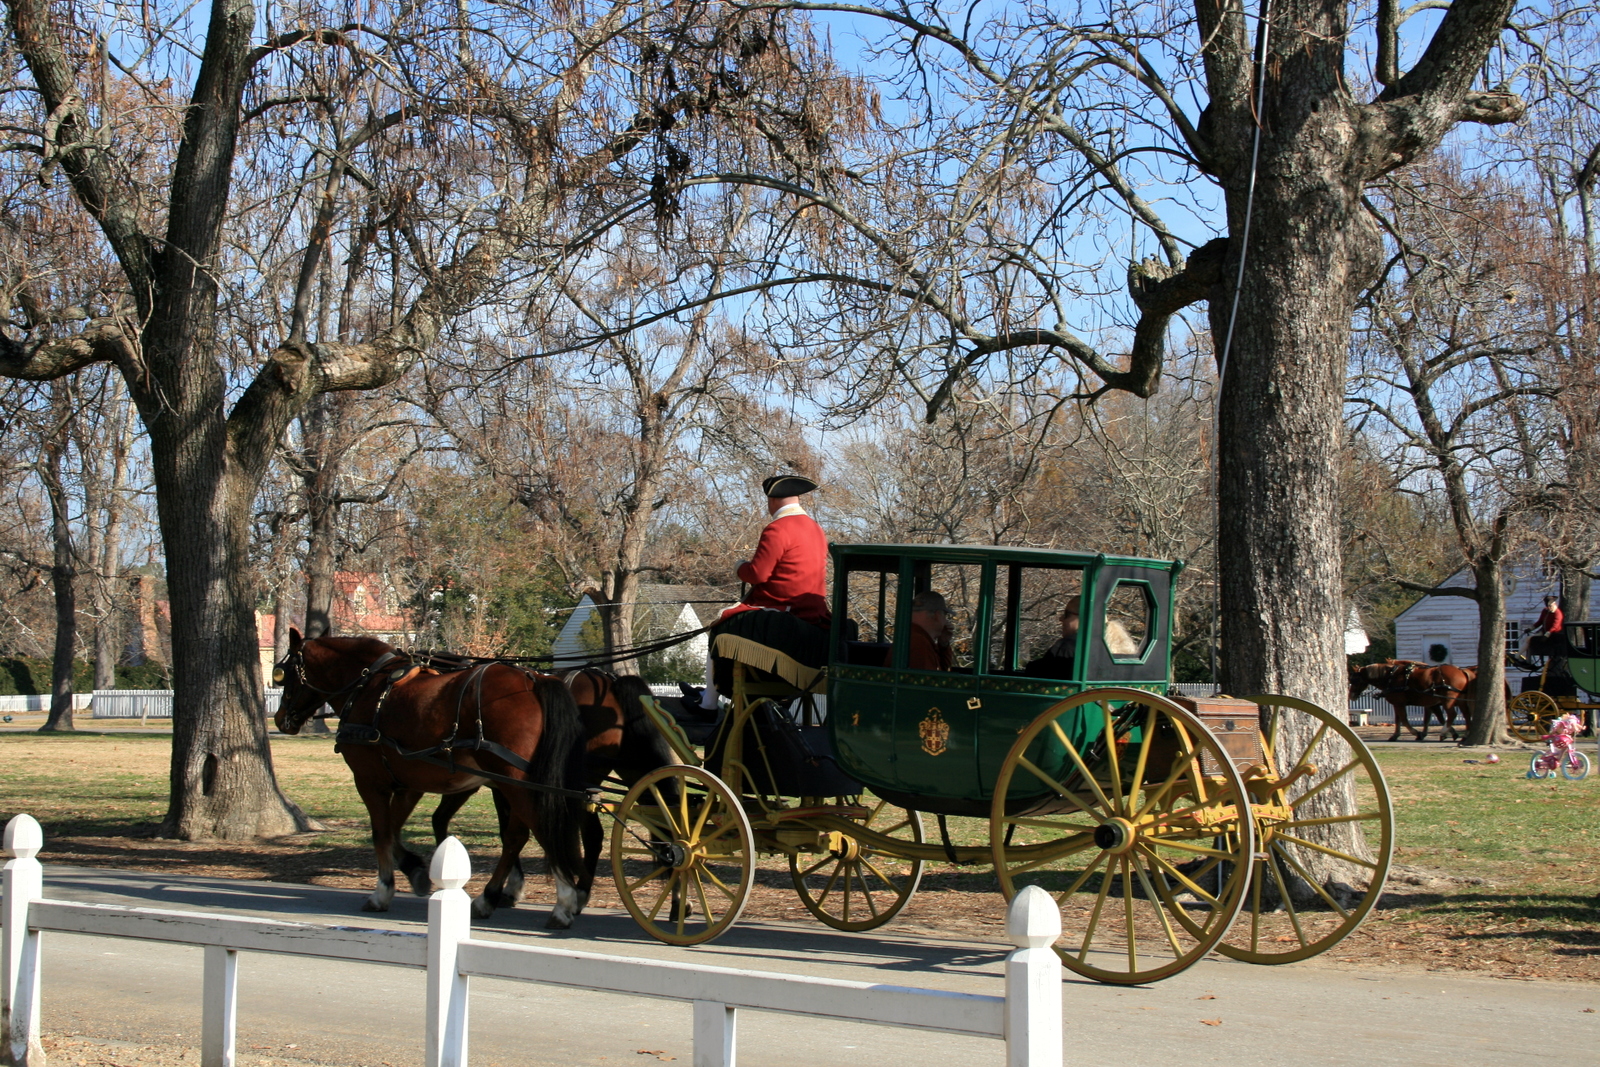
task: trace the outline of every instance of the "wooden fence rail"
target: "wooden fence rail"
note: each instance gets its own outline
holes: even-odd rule
[[[1060,932],[1059,912],[1048,892],[1033,886],[1017,896],[1008,911],[1007,936],[1016,947],[1005,963],[1005,996],[992,996],[591,953],[552,947],[483,941],[470,937],[469,857],[458,839],[450,837],[435,851],[429,873],[440,888],[429,899],[427,933],[333,927],[203,913],[45,900],[42,891],[42,831],[33,817],[22,814],[7,823],[3,843],[13,857],[3,870],[4,901],[0,905],[0,1056],[16,1067],[46,1067],[40,1036],[41,931],[52,931],[193,945],[204,948],[201,1067],[233,1067],[239,952],[266,952],[426,969],[425,1061],[428,1067],[466,1067],[470,977],[489,977],[692,1002],[695,1067],[736,1067],[738,1010],[760,1010],[986,1037],[1005,1041],[1007,1067],[1062,1067],[1062,969],[1051,945]]]

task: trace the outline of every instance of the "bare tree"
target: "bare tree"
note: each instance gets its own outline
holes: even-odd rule
[[[318,393],[375,388],[394,381],[436,344],[449,325],[582,236],[573,221],[592,217],[617,183],[649,182],[664,132],[685,118],[736,111],[752,85],[790,71],[792,56],[758,25],[723,27],[715,4],[653,8],[632,4],[409,5],[373,16],[388,23],[350,23],[343,5],[216,0],[199,26],[185,5],[106,4],[95,10],[103,25],[73,21],[48,0],[8,0],[7,45],[21,60],[31,104],[6,116],[48,173],[60,173],[119,265],[121,291],[88,294],[86,320],[50,311],[0,335],[0,375],[47,381],[102,361],[119,368],[148,432],[173,612],[175,697],[171,797],[163,831],[186,838],[250,839],[308,825],[274,783],[261,708],[248,546],[253,497],[285,428]],[[364,244],[355,231],[373,224],[383,234],[364,275],[371,302],[354,339],[340,342],[322,331],[311,310],[323,260]],[[254,340],[252,306],[272,327],[264,361],[244,359]],[[293,260],[297,270],[257,274],[231,266]],[[473,163],[473,181],[436,164],[444,158]],[[294,286],[251,292],[258,280],[286,276]],[[189,68],[195,73],[187,93],[174,87]],[[163,177],[142,184],[141,169]]]
[[[1426,183],[1392,188],[1384,199],[1404,237],[1390,277],[1372,296],[1350,405],[1354,413],[1381,417],[1396,443],[1400,483],[1423,479],[1438,487],[1447,505],[1462,561],[1475,578],[1472,587],[1443,587],[1401,579],[1400,585],[1426,594],[1467,597],[1479,606],[1478,693],[1466,744],[1482,745],[1504,741],[1505,565],[1528,538],[1528,525],[1541,501],[1541,445],[1529,435],[1525,405],[1553,398],[1556,389],[1540,360],[1537,316],[1519,315],[1518,248],[1530,220],[1515,196],[1489,180],[1465,181],[1444,161],[1429,168]]]

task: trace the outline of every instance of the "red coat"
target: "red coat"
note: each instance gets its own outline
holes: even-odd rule
[[[744,608],[785,608],[801,619],[821,625],[829,623],[830,615],[826,600],[827,539],[821,528],[808,514],[793,514],[770,521],[764,529],[753,557],[737,569],[737,576],[751,587],[741,603]]]

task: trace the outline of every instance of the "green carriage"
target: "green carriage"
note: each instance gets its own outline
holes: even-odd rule
[[[1594,714],[1600,710],[1600,621],[1568,622],[1562,632],[1564,647],[1563,654],[1546,657],[1539,670],[1524,677],[1518,694],[1506,703],[1508,732],[1522,741],[1537,743],[1548,733],[1555,719],[1569,713],[1580,716],[1589,732],[1599,733]],[[1565,669],[1556,674],[1551,671],[1559,662]]]
[[[1069,968],[1098,980],[1131,983],[1167,977],[1213,951],[1256,962],[1286,962],[1324,951],[1359,925],[1381,892],[1393,847],[1392,815],[1378,766],[1342,718],[1288,697],[1169,698],[1173,594],[1182,563],[1077,552],[983,546],[834,545],[834,616],[825,668],[811,668],[773,652],[719,639],[718,654],[735,657],[731,710],[702,755],[663,712],[651,710],[684,761],[641,780],[615,808],[612,865],[624,903],[645,929],[664,941],[689,945],[714,938],[736,921],[750,893],[758,855],[784,855],[799,898],[818,919],[840,930],[868,930],[888,922],[909,903],[929,862],[992,866],[1007,899],[1029,883],[1047,888],[1062,906],[1064,934],[1057,947]],[[951,610],[949,669],[915,665],[913,605],[927,591],[940,593]]]

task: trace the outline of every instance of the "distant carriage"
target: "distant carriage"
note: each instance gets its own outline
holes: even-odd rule
[[[1564,650],[1547,655],[1537,670],[1528,672],[1521,681],[1519,694],[1507,703],[1507,723],[1509,731],[1522,741],[1537,742],[1550,731],[1551,724],[1563,714],[1574,713],[1584,721],[1587,730],[1595,732],[1595,712],[1600,709],[1600,620],[1566,624],[1560,635],[1565,641]]]

